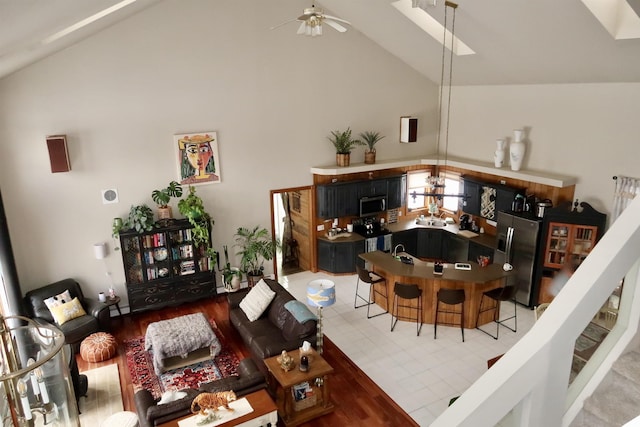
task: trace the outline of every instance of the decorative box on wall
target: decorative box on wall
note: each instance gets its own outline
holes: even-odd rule
[[[186,220],[173,220],[167,226],[154,228],[151,232],[139,233],[134,231],[120,232],[120,239],[129,303],[131,312],[138,312],[191,301],[216,295],[215,266],[212,259],[206,256],[203,246],[197,247],[192,242],[192,225]]]

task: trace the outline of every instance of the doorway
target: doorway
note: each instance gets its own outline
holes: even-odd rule
[[[313,187],[309,186],[275,190],[271,190],[271,212],[273,237],[282,243],[274,259],[274,270],[276,278],[287,275],[312,269],[313,252],[312,247],[313,241],[312,237]]]

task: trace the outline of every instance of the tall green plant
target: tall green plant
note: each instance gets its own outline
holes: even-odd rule
[[[245,274],[258,276],[261,275],[264,269],[264,262],[273,259],[279,245],[278,241],[271,238],[267,229],[257,226],[251,229],[240,226],[235,234],[236,247],[241,248],[236,254],[241,256],[240,267]]]

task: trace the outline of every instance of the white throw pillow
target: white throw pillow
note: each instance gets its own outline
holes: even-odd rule
[[[275,296],[275,292],[261,279],[249,292],[242,300],[239,305],[249,320],[254,321],[259,318],[268,306]]]
[[[164,392],[161,398],[158,402],[158,405],[166,404],[175,401],[179,400],[185,397],[186,397],[187,393],[185,392],[171,390],[167,390],[169,391]]]

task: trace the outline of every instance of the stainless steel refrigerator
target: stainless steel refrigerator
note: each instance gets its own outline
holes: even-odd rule
[[[498,212],[497,231],[497,242],[494,262],[502,264],[509,262],[513,267],[515,275],[508,279],[508,285],[516,284],[517,288],[516,301],[530,308],[536,299],[532,298],[533,277],[538,254],[538,247],[540,240],[541,220],[529,215],[502,212]]]

